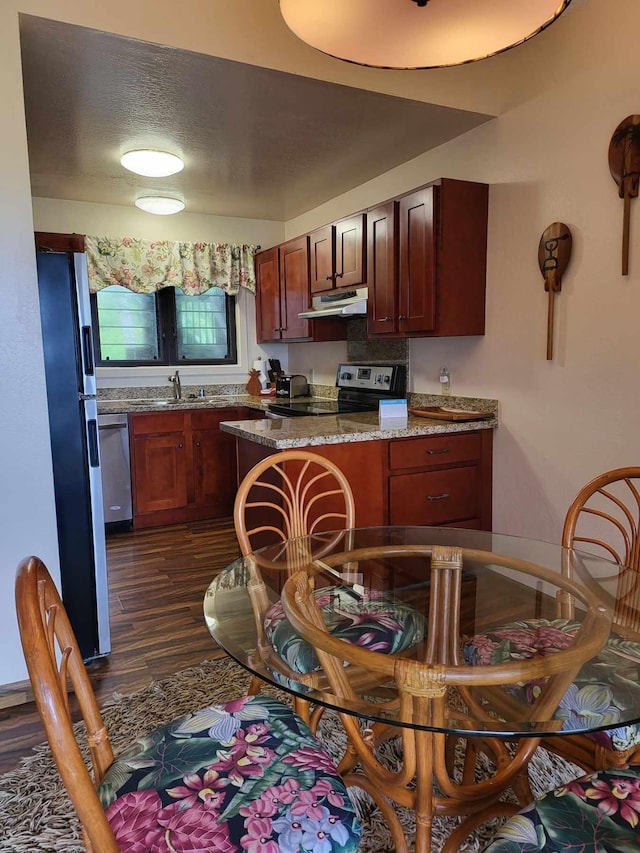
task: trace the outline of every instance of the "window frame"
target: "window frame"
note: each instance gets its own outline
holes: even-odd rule
[[[236,321],[236,297],[225,292],[225,311],[229,349],[226,359],[202,359],[196,360],[177,357],[177,324],[175,286],[168,286],[155,291],[156,319],[156,333],[158,345],[158,358],[151,360],[120,360],[102,359],[100,344],[97,293],[91,293],[90,298],[92,321],[92,329],[96,367],[139,367],[197,365],[237,365],[238,331]]]

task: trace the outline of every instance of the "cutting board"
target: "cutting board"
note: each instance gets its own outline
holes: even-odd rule
[[[475,411],[444,407],[425,407],[409,408],[409,412],[415,416],[436,419],[451,421],[467,421],[487,419],[495,415],[491,412]]]

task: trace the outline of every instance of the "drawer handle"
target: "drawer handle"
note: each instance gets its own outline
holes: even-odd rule
[[[445,454],[449,452],[450,452],[449,448],[444,448],[440,449],[435,449],[427,450],[427,454],[430,455],[436,455]]]
[[[449,497],[449,493],[443,493],[443,494],[435,496],[427,496],[426,500],[431,501],[436,501],[446,499]]]

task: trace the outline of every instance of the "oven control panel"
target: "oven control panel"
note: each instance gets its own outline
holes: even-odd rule
[[[403,365],[375,365],[353,364],[338,364],[336,384],[340,389],[356,389],[369,392],[374,391],[404,395],[406,391],[405,369]]]

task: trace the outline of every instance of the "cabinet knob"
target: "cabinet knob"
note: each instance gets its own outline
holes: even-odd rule
[[[178,446],[179,449],[182,449],[184,447],[183,443],[179,443]]]
[[[391,316],[386,316],[383,321],[386,322],[391,322],[392,320]]]
[[[446,499],[449,497],[449,493],[445,493],[435,496],[427,496],[427,501],[437,501],[441,500]]]
[[[337,273],[336,271],[335,277],[338,278],[342,278],[344,274],[343,272]]]
[[[405,315],[399,315],[398,319],[401,320],[406,320],[407,318],[407,316]]]
[[[200,447],[201,446],[201,442],[200,441],[196,441],[195,444],[196,447]]]
[[[333,279],[333,275],[330,274],[325,276],[325,280],[327,280],[328,281]]]

